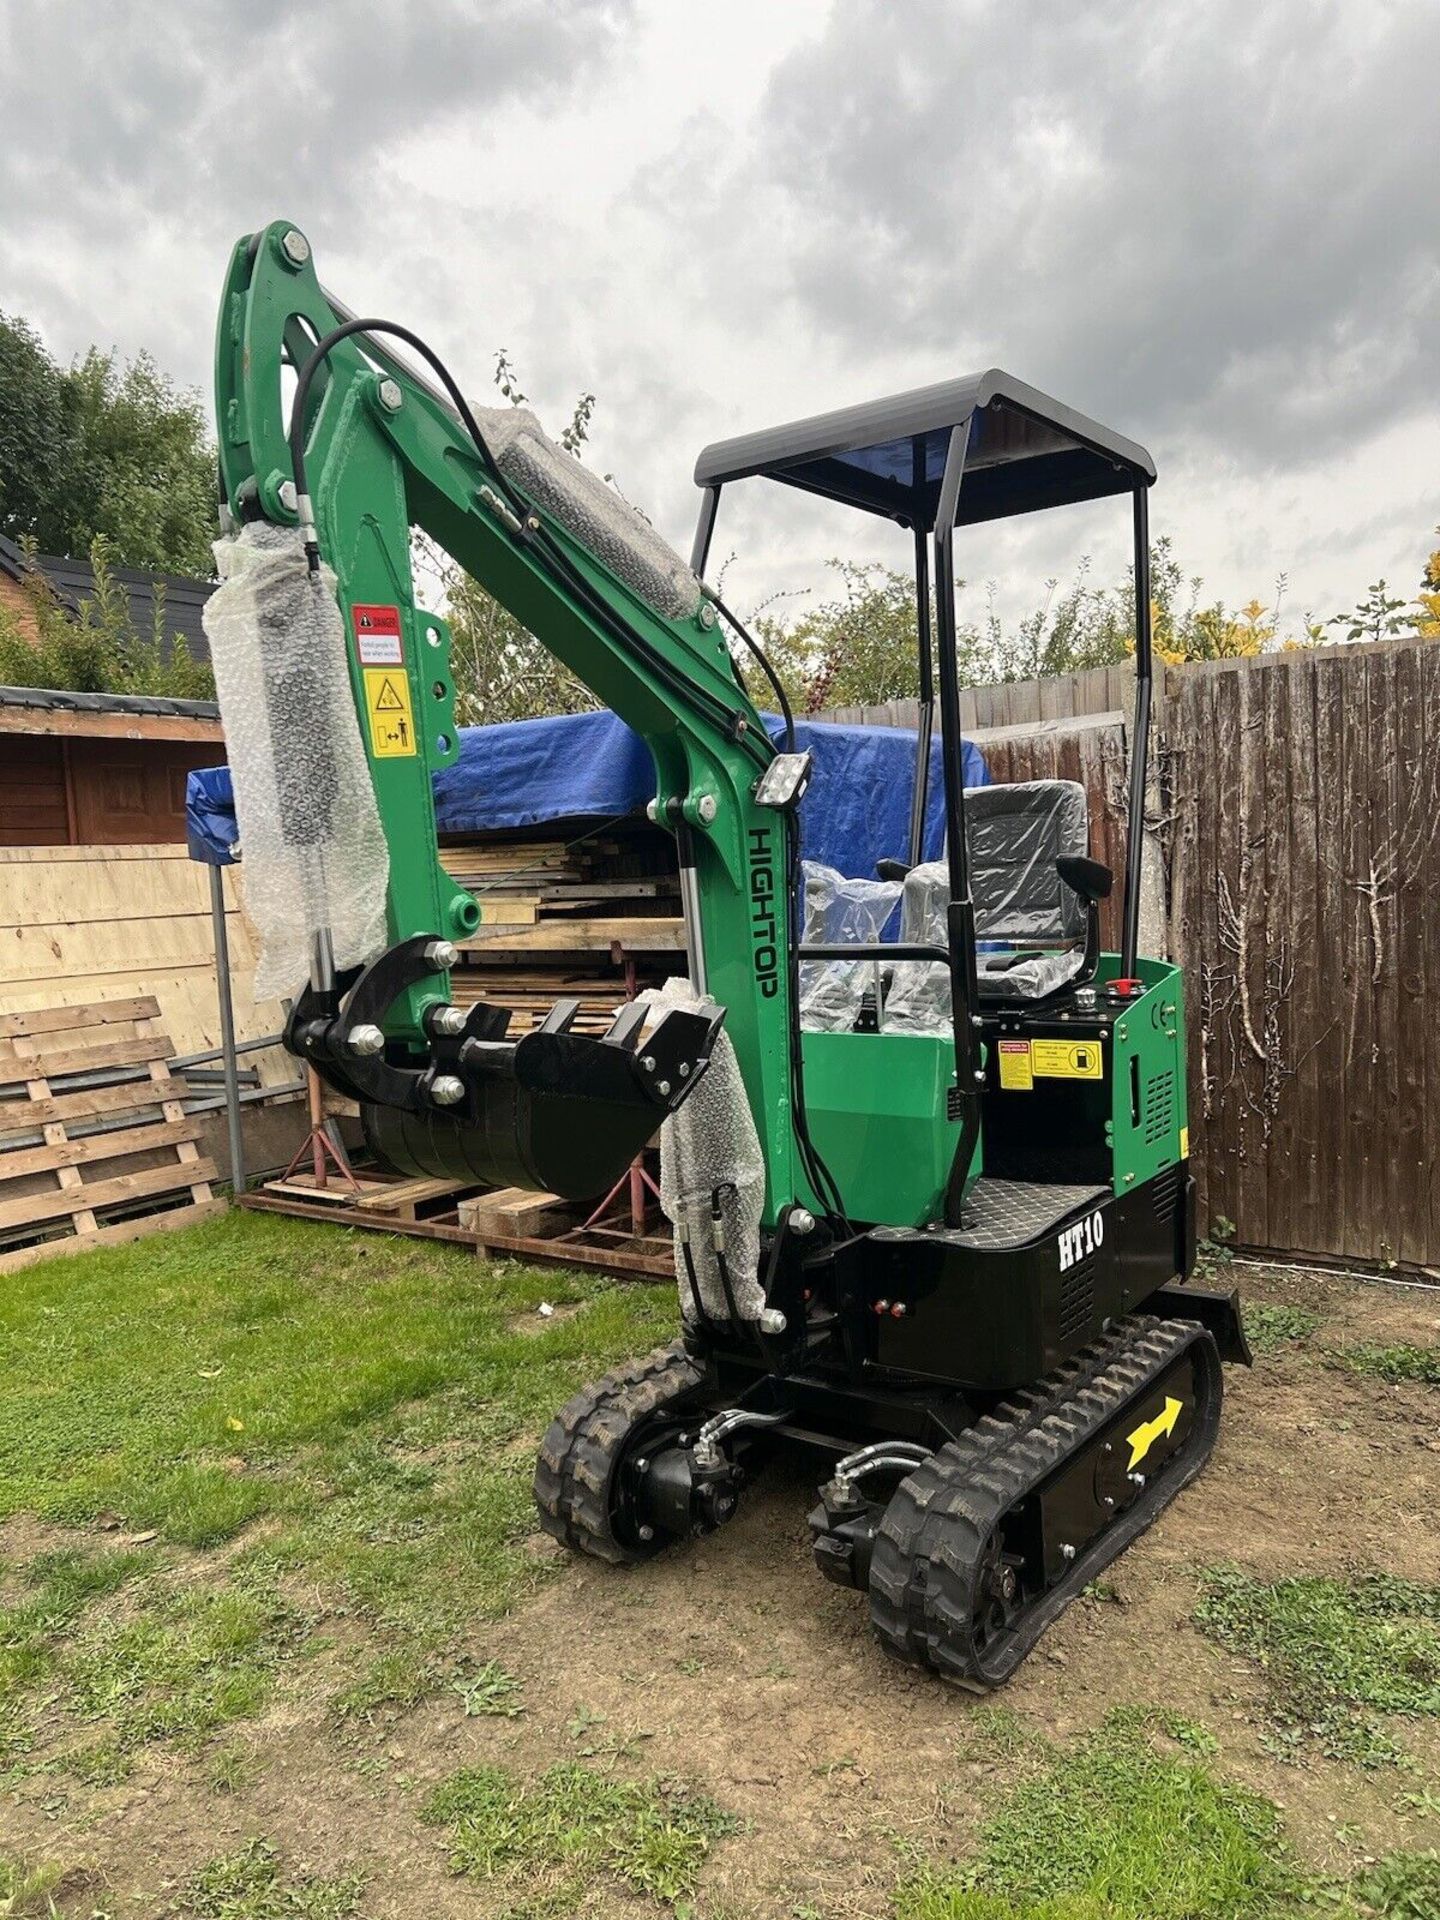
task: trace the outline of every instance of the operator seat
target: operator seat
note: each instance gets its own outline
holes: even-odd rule
[[[1088,858],[1088,812],[1085,790],[1076,782],[1050,780],[967,788],[965,800],[971,888],[975,914],[979,992],[984,1004],[1025,1003],[1043,999],[1094,970],[1093,901],[1073,884],[1076,862],[1099,874]],[[935,963],[899,966],[883,1012],[885,1028],[929,1032],[949,1030],[951,1014],[948,968]],[[950,900],[947,865],[942,860],[914,866],[903,879],[900,941],[946,945],[946,915]],[[1061,864],[1071,869],[1072,879],[1062,877]]]

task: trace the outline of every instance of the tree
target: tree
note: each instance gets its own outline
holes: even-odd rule
[[[755,626],[795,706],[805,712],[916,696],[918,688],[918,641],[913,582],[888,568],[830,561],[841,579],[843,592],[794,618],[760,617]],[[961,684],[975,686],[1070,673],[1132,659],[1135,645],[1133,570],[1112,586],[1096,587],[1086,558],[1063,593],[1055,579],[1046,582],[1041,602],[1011,626],[1004,622],[992,588],[982,623],[960,623],[956,636]],[[1168,537],[1161,536],[1151,552],[1151,616],[1156,656],[1171,664],[1260,653],[1276,645],[1285,586],[1283,576],[1268,610],[1257,598],[1233,613],[1221,602],[1201,603],[1202,580],[1184,575]],[[1319,631],[1307,625],[1301,645],[1314,641]]]
[[[918,675],[918,627],[914,582],[890,568],[831,559],[827,564],[839,578],[842,591],[790,621],[762,613],[755,622],[755,630],[796,711],[813,712],[827,707],[877,703],[915,695]]]
[[[592,710],[600,705],[587,687],[544,647],[518,619],[461,568],[438,554],[428,542],[421,542],[424,559],[439,576],[452,636],[451,659],[458,722],[465,726]],[[558,441],[562,448],[580,460],[596,404],[595,395],[582,392]],[[493,380],[501,395],[517,407],[527,402],[506,348],[496,352]]]
[[[209,666],[194,660],[182,635],[166,635],[163,591],[156,590],[149,632],[141,632],[135,625],[128,597],[113,575],[113,551],[104,536],[97,536],[89,550],[94,579],[93,596],[74,617],[58,602],[43,573],[32,567],[23,586],[33,640],[8,608],[0,605],[0,684],[76,691],[151,694],[173,698],[214,699],[214,681]],[[26,535],[24,544],[32,561],[35,553],[34,536]]]
[[[16,541],[31,536],[43,539],[50,503],[58,496],[73,434],[73,409],[61,372],[29,324],[0,314],[0,531]]]
[[[214,451],[199,395],[178,389],[144,353],[127,364],[95,347],[68,369],[61,369],[26,322],[0,315],[0,530],[12,538],[33,537],[40,550],[75,557],[86,555],[97,536],[105,540],[110,564],[210,577],[216,494]]]
[[[533,637],[511,613],[462,570],[452,566],[445,571],[447,612],[452,634],[451,667],[456,693],[456,717],[460,725],[484,724],[591,710],[599,704],[586,686]]]

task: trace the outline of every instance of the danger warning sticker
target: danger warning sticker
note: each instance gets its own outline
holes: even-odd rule
[[[1026,1040],[1012,1040],[1000,1039],[997,1044],[999,1083],[1002,1090],[1027,1091],[1034,1089],[1030,1042]]]
[[[404,671],[368,667],[363,670],[366,711],[374,757],[414,756],[417,751],[408,679]]]
[[[403,664],[403,656],[399,607],[394,605],[356,604],[350,609],[357,656],[362,665],[398,666]]]
[[[1103,1079],[1103,1059],[1099,1043],[1094,1040],[1047,1039],[1034,1039],[1030,1044],[1032,1072],[1039,1077]]]

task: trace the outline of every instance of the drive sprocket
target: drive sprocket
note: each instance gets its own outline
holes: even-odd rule
[[[586,1386],[558,1411],[540,1443],[534,1479],[534,1493],[541,1529],[566,1546],[612,1564],[633,1563],[650,1557],[666,1543],[661,1536],[644,1538],[639,1527],[628,1522],[620,1495],[620,1472],[645,1433],[664,1426],[667,1415],[678,1410],[704,1377],[678,1341]]]

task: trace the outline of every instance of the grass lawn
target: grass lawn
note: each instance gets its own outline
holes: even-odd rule
[[[80,1764],[93,1774],[121,1771],[134,1747],[256,1713],[283,1662],[312,1653],[319,1623],[357,1622],[351,1659],[331,1659],[337,1712],[362,1713],[430,1691],[458,1633],[477,1618],[498,1615],[544,1578],[549,1565],[530,1552],[533,1438],[582,1380],[669,1333],[671,1304],[666,1288],[615,1287],[578,1272],[485,1265],[428,1244],[236,1213],[188,1232],[33,1269],[0,1297],[0,1350],[8,1356],[0,1412],[0,1516],[29,1513],[80,1538],[10,1567],[0,1668],[0,1736],[12,1761],[34,1747],[36,1709],[59,1693],[89,1734]],[[206,1550],[217,1578],[177,1579],[187,1550]]]
[[[1440,1581],[1426,1538],[1394,1516],[1429,1510],[1440,1319],[1412,1297],[1376,1320],[1372,1302],[1277,1295],[1256,1315],[1257,1374],[1232,1380],[1231,1452],[1050,1636],[999,1703],[980,1704],[893,1668],[869,1639],[859,1598],[824,1585],[808,1562],[806,1470],[758,1489],[727,1532],[625,1575],[557,1558],[536,1535],[529,1491],[534,1444],[549,1415],[584,1380],[672,1335],[674,1289],[476,1260],[452,1247],[237,1212],[191,1231],[23,1271],[0,1294],[0,1915],[96,1920],[388,1920],[417,1913],[536,1920],[668,1913],[708,1920],[1272,1920],[1303,1913],[1440,1920]],[[1285,1483],[1299,1434],[1317,1435],[1349,1504],[1339,1513],[1313,1472]],[[1326,1528],[1345,1550],[1314,1565]]]

